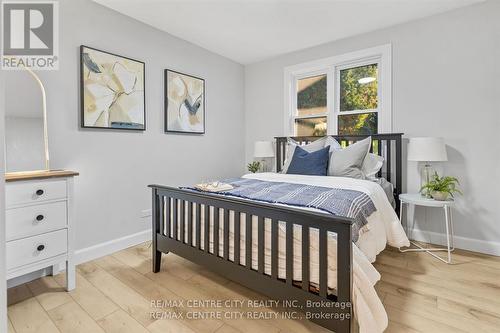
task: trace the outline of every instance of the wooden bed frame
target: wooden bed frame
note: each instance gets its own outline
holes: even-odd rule
[[[308,313],[312,321],[335,332],[350,332],[354,326],[352,314],[352,248],[352,219],[270,204],[158,185],[149,185],[152,189],[152,206],[153,218],[152,239],[153,273],[160,270],[162,253],[172,252],[271,298],[293,306],[290,310]],[[401,166],[402,134],[379,134],[371,136],[374,143],[372,150],[386,159],[384,170],[381,174],[389,181],[394,178],[394,193],[396,201],[401,191]],[[328,275],[327,233],[337,233],[337,288],[332,295],[327,288]],[[309,262],[309,236],[311,228],[319,230],[319,284],[312,286],[310,282]],[[245,214],[245,221],[252,221],[252,216],[257,217],[257,257],[258,269],[252,269],[252,226],[256,223],[246,223],[245,266],[240,263],[240,238],[241,218]],[[292,279],[293,273],[293,225],[301,226],[302,234],[301,253],[302,281],[298,283]],[[285,267],[286,279],[278,278],[278,222],[286,223]],[[265,237],[264,226],[267,218],[271,222],[271,276],[264,273],[264,263]],[[286,155],[286,137],[276,137],[277,170],[280,171]],[[230,214],[234,214],[234,261],[229,258]],[[368,136],[332,136],[344,145],[361,140]],[[302,145],[317,139],[318,137],[293,137]],[[200,243],[202,222],[204,226],[204,241]],[[220,240],[218,231],[222,221],[223,227],[223,234]],[[213,248],[220,251],[210,251],[209,239],[213,240]],[[312,302],[321,302],[324,306],[308,306]],[[202,210],[207,218],[201,219]]]

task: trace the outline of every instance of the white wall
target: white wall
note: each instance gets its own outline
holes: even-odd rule
[[[253,143],[257,140],[270,140],[277,135],[283,135],[283,71],[286,66],[389,43],[393,45],[393,132],[404,132],[406,137],[419,136],[444,136],[448,145],[449,162],[444,165],[446,173],[459,177],[465,196],[458,198],[455,213],[455,232],[457,236],[457,245],[500,255],[500,166],[498,133],[500,126],[499,100],[500,92],[500,42],[500,1],[489,1],[483,4],[476,5],[421,20],[311,48],[247,66],[245,72],[246,160],[251,160]],[[443,232],[442,212],[429,209],[417,209],[417,228],[439,233]],[[408,191],[416,191],[419,183],[416,164],[408,163]]]
[[[150,229],[150,219],[141,219],[141,211],[151,208],[151,192],[146,185],[156,183],[170,185],[192,184],[204,177],[222,178],[239,176],[244,169],[244,99],[243,95],[244,71],[241,65],[160,31],[87,0],[60,0],[60,70],[51,72],[38,72],[47,89],[51,168],[64,168],[76,170],[82,173],[75,180],[76,250],[81,249]],[[143,132],[80,129],[79,90],[79,46],[82,44],[144,61],[146,65],[146,93],[147,131]],[[163,133],[164,106],[163,87],[163,71],[166,67],[206,78],[206,135],[175,135]]]

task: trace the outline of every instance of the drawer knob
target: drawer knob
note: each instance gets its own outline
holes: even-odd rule
[[[37,251],[41,252],[42,251],[45,249],[45,245],[42,244],[37,246]]]
[[[38,215],[37,214],[36,219],[39,223],[40,222],[44,219],[44,215],[40,215],[42,214]]]
[[[36,191],[36,195],[40,196],[44,194],[44,190],[40,189],[39,189]]]

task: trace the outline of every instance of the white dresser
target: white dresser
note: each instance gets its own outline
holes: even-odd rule
[[[63,170],[56,171],[24,172],[6,174],[6,253],[7,279],[11,279],[43,268],[52,267],[52,274],[56,274],[60,263],[64,262],[66,266],[66,287],[68,291],[75,288],[75,269],[73,259],[73,228],[72,224],[73,204],[73,177],[79,174],[75,172]]]

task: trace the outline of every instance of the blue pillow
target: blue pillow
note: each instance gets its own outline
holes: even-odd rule
[[[287,171],[287,174],[313,175],[326,176],[328,167],[329,157],[329,153],[330,145],[324,148],[313,152],[308,152],[301,147],[297,146],[294,152],[291,162]]]

